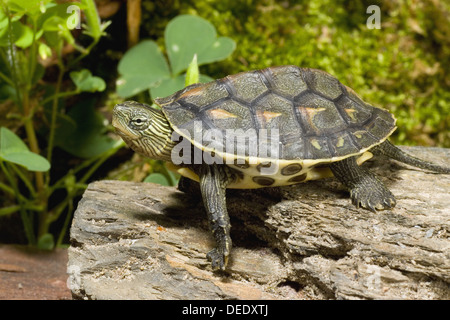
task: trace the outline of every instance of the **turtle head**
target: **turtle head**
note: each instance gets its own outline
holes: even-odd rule
[[[127,101],[115,106],[113,110],[112,123],[117,133],[126,143],[133,150],[149,158],[161,160],[170,161],[171,150],[173,146],[171,138],[173,131],[168,121],[162,112],[147,105],[132,101]]]

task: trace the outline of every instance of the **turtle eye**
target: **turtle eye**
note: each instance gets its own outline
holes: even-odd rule
[[[147,118],[140,116],[141,117],[136,117],[132,119],[131,120],[129,125],[134,129],[141,129],[146,127],[147,122]]]

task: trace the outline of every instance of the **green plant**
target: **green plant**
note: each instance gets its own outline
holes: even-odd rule
[[[167,96],[191,84],[210,81],[214,79],[199,73],[199,65],[222,60],[231,55],[235,48],[235,43],[232,39],[225,37],[217,37],[215,28],[211,23],[197,16],[181,15],[170,21],[165,30],[165,45],[169,64],[155,41],[149,40],[144,40],[127,52],[120,61],[118,68],[121,75],[117,82],[117,92],[121,97],[126,98],[133,96],[148,89],[151,97],[160,97]],[[177,183],[178,176],[167,170],[161,161],[150,160],[152,171],[143,181],[166,185],[173,185]]]
[[[149,40],[144,40],[134,47],[127,51],[119,63],[118,70],[121,75],[117,81],[117,92],[121,97],[126,98],[133,96],[145,90],[150,90],[151,97],[160,97],[169,95],[185,86],[185,74],[181,73],[186,70],[196,54],[197,64],[201,65],[225,59],[235,50],[235,42],[227,37],[217,37],[216,30],[212,24],[200,17],[189,15],[182,15],[173,19],[168,23],[164,34],[166,51],[169,64],[155,41]],[[200,73],[199,82],[207,82],[213,79]]]
[[[20,212],[28,242],[41,248],[50,249],[61,243],[67,229],[73,207],[73,199],[84,190],[86,182],[96,169],[123,145],[105,136],[105,128],[102,117],[94,110],[92,103],[84,101],[70,110],[67,114],[63,99],[87,92],[97,92],[105,90],[106,84],[101,78],[93,76],[88,69],[76,70],[78,62],[90,53],[102,36],[108,24],[101,24],[93,0],[83,0],[79,2],[58,4],[52,0],[33,1],[29,0],[0,0],[0,103],[4,106],[13,106],[6,116],[8,120],[1,123],[13,127],[18,134],[3,126],[0,129],[0,165],[4,178],[0,179],[0,189],[6,194],[0,198],[1,202],[0,216]],[[51,169],[54,160],[53,151],[57,145],[73,155],[84,159],[80,164],[67,170],[64,174],[54,175]],[[82,10],[86,18],[86,23],[83,27],[83,31],[91,40],[88,46],[84,47],[75,40],[71,30],[81,27],[80,14]],[[58,69],[56,83],[49,83],[44,80],[45,66],[40,62],[49,60],[52,56]],[[50,225],[61,217],[63,212],[67,213],[56,241],[50,231]],[[76,53],[74,59],[64,59],[63,49],[68,46],[73,47]],[[64,77],[70,71],[71,84],[67,89],[63,82]]]

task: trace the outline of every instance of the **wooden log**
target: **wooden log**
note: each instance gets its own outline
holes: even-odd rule
[[[90,184],[78,206],[73,220],[68,268],[73,298],[82,299],[450,299],[450,175],[431,173],[380,157],[366,165],[376,172],[397,198],[397,205],[394,209],[376,212],[354,207],[342,185],[333,178],[286,187],[251,190],[228,190],[228,207],[232,225],[233,249],[227,272],[213,272],[205,256],[213,245],[202,203],[198,195],[186,195],[175,188],[146,183],[137,183],[117,181],[98,181]],[[450,163],[450,149],[402,147],[408,152],[421,158],[445,165]]]

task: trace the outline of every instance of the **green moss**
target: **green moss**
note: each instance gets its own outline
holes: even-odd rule
[[[216,78],[237,72],[277,65],[289,64],[322,69],[332,74],[356,91],[369,103],[389,109],[398,119],[398,129],[392,137],[396,143],[405,144],[434,145],[450,147],[450,78],[448,67],[450,63],[450,26],[448,19],[450,12],[450,4],[431,0],[365,1],[335,0],[292,1],[258,0],[215,0],[199,1],[190,0],[186,1],[169,1],[161,4],[145,1],[143,37],[148,36],[160,39],[165,25],[173,16],[186,13],[198,15],[212,22],[221,36],[229,36],[237,42],[237,48],[232,57],[222,62],[200,68],[201,72]],[[370,15],[366,13],[367,6],[377,4],[381,9],[381,29],[367,29],[366,21]]]

